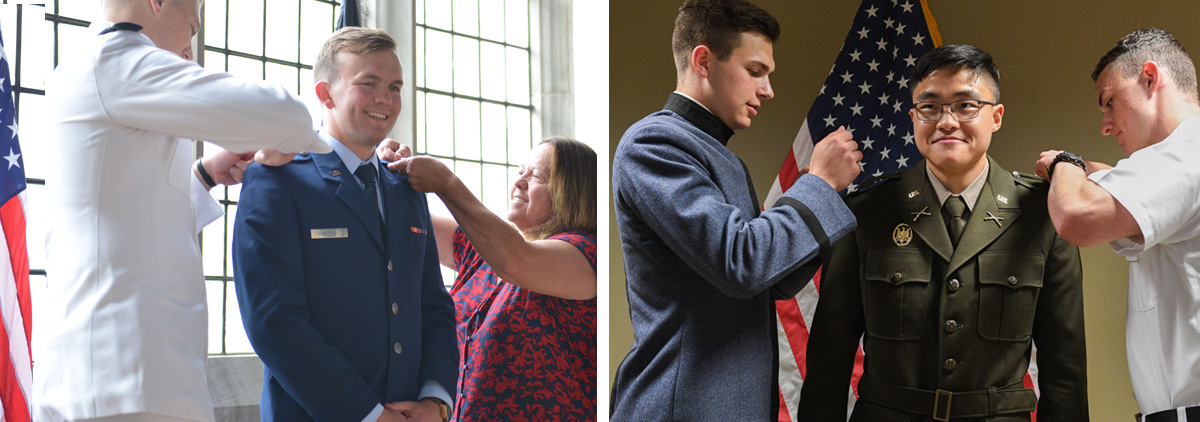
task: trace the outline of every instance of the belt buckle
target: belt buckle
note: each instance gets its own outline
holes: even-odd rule
[[[933,419],[940,422],[947,422],[950,418],[951,405],[953,393],[946,390],[939,389],[935,391],[935,401],[932,414]],[[938,411],[942,409],[942,404],[944,401],[944,411],[940,412]],[[940,413],[943,416],[939,416]]]

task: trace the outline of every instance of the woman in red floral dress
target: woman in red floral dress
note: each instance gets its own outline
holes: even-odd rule
[[[444,164],[431,157],[408,157],[389,166],[407,175],[414,189],[438,194],[455,218],[433,216],[441,264],[459,271],[450,295],[455,299],[460,353],[460,374],[457,397],[452,412],[456,421],[596,421],[596,206],[596,153],[584,143],[563,137],[551,137],[534,148],[510,190],[510,208],[507,218],[511,225],[488,210]]]

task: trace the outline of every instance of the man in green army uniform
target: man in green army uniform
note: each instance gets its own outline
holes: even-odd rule
[[[826,260],[808,345],[807,373],[799,406],[800,421],[845,421],[851,375],[860,338],[866,358],[851,421],[1028,421],[1036,405],[1039,421],[1088,421],[1081,265],[1077,247],[1058,237],[1047,212],[1048,183],[1041,179],[1007,172],[986,155],[993,133],[1000,129],[1004,108],[999,102],[998,71],[989,54],[972,46],[952,45],[935,48],[917,61],[912,79],[914,137],[925,160],[908,170],[885,178],[877,187],[846,199],[859,223],[858,230],[835,244]],[[1034,344],[1037,348],[1040,396],[1023,385]]]

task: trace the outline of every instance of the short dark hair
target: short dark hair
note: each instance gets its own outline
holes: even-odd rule
[[[562,136],[553,136],[540,142],[550,146],[553,151],[551,167],[547,185],[549,189],[553,212],[549,219],[523,232],[526,239],[533,240],[545,239],[553,235],[570,231],[583,231],[595,234],[597,230],[597,153],[586,144],[574,139]]]
[[[1104,69],[1110,66],[1124,78],[1130,78],[1138,73],[1145,62],[1154,61],[1164,66],[1171,74],[1177,87],[1194,98],[1198,97],[1195,65],[1184,47],[1176,38],[1166,31],[1152,27],[1135,31],[1122,38],[1100,59],[1092,74],[1093,81],[1097,80]]]
[[[945,45],[931,50],[917,60],[910,83],[910,89],[914,91],[918,84],[936,70],[947,69],[952,71],[967,70],[974,78],[986,77],[991,84],[995,98],[989,100],[998,102],[1000,94],[999,79],[999,71],[990,54],[976,47],[969,45]]]
[[[672,46],[678,75],[688,68],[690,54],[698,45],[705,45],[711,50],[718,60],[727,60],[735,49],[741,45],[741,34],[748,32],[765,36],[773,43],[778,39],[780,32],[778,22],[770,13],[744,0],[687,0],[680,8],[675,23],[672,39]]]

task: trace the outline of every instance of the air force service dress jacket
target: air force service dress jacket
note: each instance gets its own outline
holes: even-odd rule
[[[233,253],[238,300],[247,334],[265,367],[261,413],[264,421],[360,421],[380,403],[420,400],[424,383],[430,379],[451,390],[457,385],[459,352],[457,346],[454,304],[442,282],[434,234],[425,195],[412,189],[406,177],[382,170],[378,184],[387,221],[379,231],[379,209],[369,203],[353,172],[335,153],[299,155],[289,164],[278,167],[251,165],[247,170],[235,223]]]

